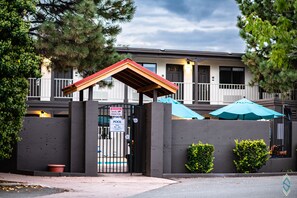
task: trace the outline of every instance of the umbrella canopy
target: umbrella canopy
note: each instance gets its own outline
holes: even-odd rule
[[[182,118],[191,119],[196,119],[203,120],[204,118],[204,117],[193,111],[184,105],[177,101],[169,97],[167,98],[161,98],[157,101],[163,103],[167,103],[172,104],[172,115]]]
[[[273,110],[267,108],[261,105],[255,103],[247,99],[243,98],[243,99],[237,101],[231,104],[216,110],[210,113],[210,115],[224,119],[233,120],[239,119],[242,120],[250,120],[269,119],[276,118],[284,116],[284,115]]]

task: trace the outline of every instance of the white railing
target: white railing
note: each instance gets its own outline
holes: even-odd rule
[[[191,104],[195,102],[206,102],[210,104],[228,104],[233,102],[244,97],[251,100],[259,100],[260,98],[258,86],[243,85],[233,84],[223,84],[201,83],[197,85],[193,83],[188,83],[176,82],[176,84],[179,88],[175,94],[169,95],[176,100],[182,102],[186,104]],[[50,100],[52,93],[54,94],[54,98],[71,98],[75,101],[79,100],[78,99],[78,94],[64,96],[61,89],[73,83],[73,80],[69,79],[55,79],[53,85],[52,84],[50,79],[46,79],[42,78],[40,79],[30,78],[29,81],[30,84],[28,98],[37,98],[41,100]],[[93,90],[94,90],[93,96],[95,100],[106,102],[123,102],[125,95],[125,85],[119,81],[115,80],[114,79],[112,88],[105,87],[103,88],[96,85]],[[127,97],[129,102],[133,102],[134,103],[138,102],[138,93],[132,88],[128,87]],[[276,95],[274,94],[263,93],[263,98],[272,98]],[[148,102],[152,101],[152,99],[144,96],[144,102]],[[84,92],[85,99],[87,99],[88,94],[86,89]],[[51,86],[54,86],[54,91],[51,91]],[[282,98],[281,94],[279,97]]]
[[[41,85],[40,81],[42,80],[35,78],[30,78],[28,79],[29,83],[29,90],[28,97],[33,98],[39,98],[41,94],[40,95],[41,88],[40,84]]]
[[[178,89],[176,93],[169,96],[176,100],[180,102],[183,102],[184,100],[184,95],[185,93],[184,88],[191,84],[191,83],[175,82],[174,82],[178,87]]]
[[[72,98],[73,95],[72,94],[68,95],[64,95],[62,90],[63,88],[68,86],[69,85],[73,84],[73,80],[71,79],[65,79],[59,78],[55,78],[54,81],[54,97],[57,98]]]
[[[65,96],[62,91],[62,87],[63,88],[73,83],[73,79],[69,79],[55,78],[54,81],[53,86],[54,88],[52,93],[52,91],[51,87],[52,87],[51,79],[47,78],[30,78],[28,79],[29,83],[29,89],[28,98],[36,98],[45,101],[49,101],[53,93],[54,97],[55,98],[72,98],[72,95],[69,95]]]

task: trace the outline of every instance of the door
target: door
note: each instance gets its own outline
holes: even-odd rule
[[[63,88],[73,83],[73,69],[71,68],[69,68],[64,70],[58,71],[60,70],[56,70],[52,73],[54,73],[54,97],[57,98],[63,98],[64,96],[63,91],[62,93],[62,88]],[[72,93],[71,96],[69,97],[72,97]]]
[[[178,87],[179,88],[176,93],[176,94],[172,96],[174,99],[182,102],[184,97],[182,96],[184,95],[183,88],[184,88],[183,81],[184,81],[183,76],[184,76],[183,71],[183,65],[173,64],[166,64],[166,79],[170,81],[175,83]]]
[[[195,97],[195,91],[199,92],[198,93],[198,102],[209,102],[210,98],[210,67],[208,66],[198,66],[198,85],[195,85],[197,88],[194,89],[194,94],[193,94]]]
[[[135,156],[135,138],[138,139],[140,138],[134,134],[135,123],[140,123],[140,119],[135,117],[135,106],[130,104],[111,104],[99,108],[98,123],[98,151],[97,149],[98,157],[98,173],[121,173],[136,172],[133,170],[139,169],[134,162]],[[111,109],[118,109],[118,114],[114,116],[111,112]]]

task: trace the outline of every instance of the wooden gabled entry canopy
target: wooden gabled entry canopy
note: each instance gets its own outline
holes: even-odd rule
[[[142,93],[149,97],[154,98],[154,102],[158,96],[163,96],[168,95],[176,93],[178,88],[176,85],[169,81],[154,73],[140,65],[130,59],[125,59],[118,62],[102,70],[98,71],[98,72],[72,84],[64,88],[63,89],[64,94],[67,95],[77,91],[81,91],[89,87],[91,92],[93,86],[100,81],[105,79],[111,76],[116,79],[129,86],[136,90],[140,95],[140,99],[142,99]],[[89,100],[93,100],[89,96]]]

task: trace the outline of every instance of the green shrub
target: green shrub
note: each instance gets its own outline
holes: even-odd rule
[[[210,144],[204,144],[199,141],[199,143],[197,144],[191,144],[187,150],[187,162],[185,165],[188,170],[193,173],[208,173],[212,171],[213,169],[214,163],[213,165],[214,156],[213,158],[214,150],[214,146]]]
[[[233,148],[233,151],[236,156],[236,160],[234,160],[234,163],[238,172],[243,173],[254,173],[258,171],[262,166],[266,164],[266,162],[269,158],[269,151],[267,146],[263,139],[259,140],[243,140],[239,142],[238,140],[234,140],[236,145],[234,150]]]

